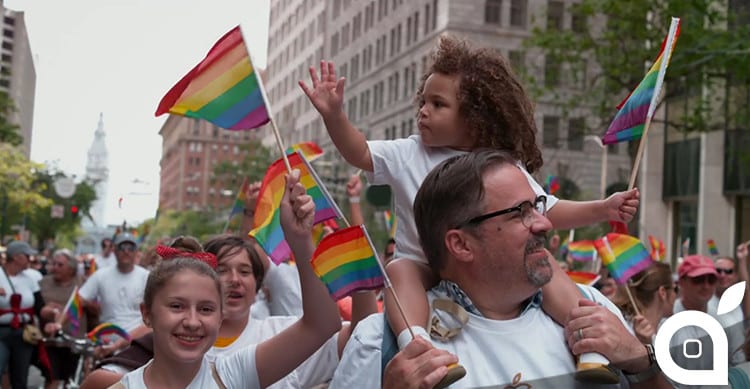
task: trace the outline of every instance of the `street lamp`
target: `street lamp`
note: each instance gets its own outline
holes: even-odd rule
[[[603,144],[601,138],[595,135],[588,135],[584,137],[584,140],[588,140],[593,142],[597,144],[602,150],[601,165],[600,190],[600,198],[603,199],[606,197],[606,187],[607,165],[607,146]]]

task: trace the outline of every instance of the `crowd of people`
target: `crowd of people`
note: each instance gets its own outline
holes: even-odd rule
[[[597,286],[575,285],[548,249],[547,237],[553,229],[567,229],[605,221],[630,222],[640,205],[638,189],[615,193],[606,199],[582,202],[559,199],[546,193],[532,176],[542,165],[531,101],[505,59],[493,50],[472,47],[469,43],[450,36],[442,36],[416,94],[419,135],[391,141],[370,141],[346,119],[343,108],[345,80],[337,77],[333,63],[322,61],[319,71],[311,67],[311,85],[299,84],[320,114],[337,149],[349,163],[365,172],[370,183],[392,185],[398,225],[395,236],[382,249],[390,290],[361,292],[335,302],[309,264],[315,248],[311,238],[315,205],[294,171],[287,177],[279,221],[294,258],[276,266],[246,232],[251,231],[259,184],[248,187],[241,234],[220,234],[204,242],[189,236],[175,237],[145,251],[131,234],[124,232],[102,241],[101,252],[91,261],[97,270],[88,275],[85,262],[66,249],[53,252],[44,277],[29,264],[38,254],[27,242],[15,241],[7,245],[0,281],[0,361],[13,388],[24,388],[37,348],[23,338],[24,328],[36,320],[48,337],[109,321],[127,331],[131,339],[114,337],[96,350],[96,368],[88,373],[82,388],[352,388],[407,388],[508,386],[517,387],[614,387],[653,388],[680,386],[661,373],[651,345],[661,321],[681,310],[698,310],[715,316],[727,331],[732,378],[750,383],[745,316],[750,310],[750,298],[730,313],[717,315],[720,298],[734,283],[748,280],[747,245],[738,246],[736,257],[685,256],[674,271],[668,263],[656,262],[632,277],[625,287],[614,284],[606,275]],[[56,387],[72,375],[78,358],[66,348],[46,347],[52,369],[46,369],[48,388]],[[680,359],[682,340],[705,337],[696,326],[675,335],[673,359],[692,369],[710,368],[710,358]],[[363,186],[358,174],[347,184],[352,225],[365,223],[359,201]],[[79,324],[62,321],[67,300],[76,289],[86,316]]]

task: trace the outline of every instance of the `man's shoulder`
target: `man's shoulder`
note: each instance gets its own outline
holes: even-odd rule
[[[384,323],[384,316],[381,312],[380,313],[372,314],[360,321],[352,332],[351,339],[354,339],[359,344],[380,349],[384,331],[385,330]]]

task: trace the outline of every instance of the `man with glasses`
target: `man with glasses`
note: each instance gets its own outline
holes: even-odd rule
[[[100,322],[108,322],[118,325],[130,333],[132,338],[136,338],[146,334],[149,330],[143,325],[140,310],[140,306],[149,272],[142,267],[135,264],[137,245],[136,240],[130,233],[121,233],[116,236],[114,240],[115,255],[117,260],[117,265],[98,270],[90,277],[86,281],[80,289],[79,294],[85,304],[92,304],[96,301],[101,307]],[[127,347],[128,343],[124,340],[119,339],[111,345],[99,351],[102,357]]]
[[[431,268],[442,281],[427,293],[432,308],[431,327],[435,349],[421,339],[414,341],[396,355],[383,376],[384,387],[433,387],[447,374],[445,364],[459,361],[467,367],[467,375],[451,387],[501,387],[506,384],[516,387],[597,387],[573,380],[576,363],[571,353],[600,352],[610,360],[612,367],[629,372],[635,383],[631,387],[666,387],[667,383],[649,358],[649,351],[626,328],[621,314],[611,302],[592,287],[580,287],[588,300],[581,300],[579,307],[573,310],[567,328],[559,325],[541,309],[541,287],[552,279],[552,270],[544,244],[551,225],[546,216],[546,196],[536,195],[511,156],[495,150],[484,150],[448,159],[436,167],[425,179],[414,201],[415,219],[421,243]],[[346,347],[331,385],[331,389],[351,387],[370,388],[380,387],[381,369],[381,340],[384,327],[382,317],[372,315],[357,325]],[[396,314],[396,307],[386,307]]]

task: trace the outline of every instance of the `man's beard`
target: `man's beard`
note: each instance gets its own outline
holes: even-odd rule
[[[540,287],[549,282],[552,276],[552,270],[547,257],[543,260],[532,263],[528,262],[528,254],[536,252],[541,249],[544,249],[544,244],[546,240],[545,236],[541,235],[533,235],[526,244],[524,260],[524,266],[528,280],[536,287]]]

